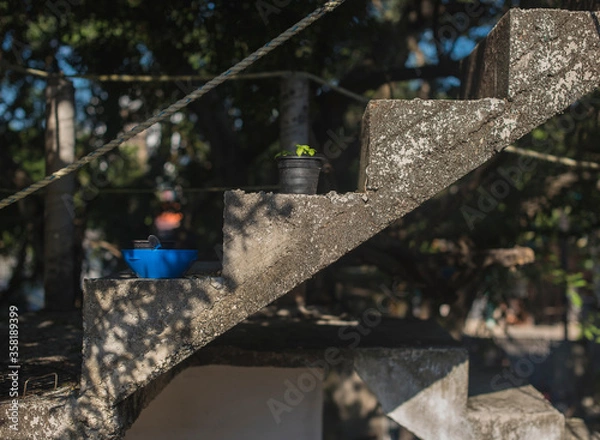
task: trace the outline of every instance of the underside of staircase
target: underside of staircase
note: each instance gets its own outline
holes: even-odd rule
[[[371,100],[364,114],[360,175],[357,193],[307,196],[233,191],[225,193],[223,261],[222,276],[159,280],[133,279],[86,279],[84,303],[84,340],[81,388],[77,394],[45,402],[56,423],[27,421],[32,426],[24,438],[82,438],[97,439],[120,438],[142,409],[167,384],[178,365],[205,345],[332,263],[491,158],[495,154],[596,88],[600,82],[600,41],[598,13],[512,9],[465,62],[464,100]],[[380,356],[367,351],[353,358],[355,369],[379,398],[389,416],[425,440],[499,438],[564,440],[565,420],[532,388],[508,390],[467,399],[467,358],[457,352],[451,368],[440,367],[448,363],[425,348],[420,354],[398,355],[383,364]],[[495,416],[503,402],[516,398],[523,404],[523,411]],[[423,368],[435,379],[408,393],[406,383],[419,383]],[[424,424],[413,416],[419,412],[428,414],[429,422]]]

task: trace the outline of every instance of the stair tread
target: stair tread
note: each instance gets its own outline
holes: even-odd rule
[[[495,417],[501,414],[515,416],[521,416],[525,414],[557,413],[557,410],[553,408],[549,401],[545,399],[543,395],[532,386],[528,385],[523,387],[513,388],[468,397],[468,410],[470,413],[489,414]]]
[[[559,412],[532,386],[524,386],[470,397],[467,401],[467,417],[471,423],[474,439],[523,440],[535,439],[554,440],[563,440],[565,435],[565,420],[563,415]]]

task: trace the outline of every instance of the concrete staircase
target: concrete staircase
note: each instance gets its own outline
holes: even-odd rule
[[[183,361],[211,341],[330,264],[483,163],[507,146],[597,87],[600,82],[600,38],[597,13],[546,10],[510,10],[465,64],[465,95],[469,100],[455,101],[391,100],[371,101],[364,114],[360,180],[357,193],[312,196],[234,192],[225,193],[223,264],[222,276],[168,280],[112,279],[86,280],[84,307],[84,358],[80,393],[52,406],[55,417],[71,420],[78,427],[75,432],[56,422],[56,431],[26,438],[119,438],[145,405],[161,390]],[[392,358],[385,365],[368,354],[355,360],[355,368],[380,399],[389,416],[424,439],[565,439],[565,419],[531,388],[515,389],[467,399],[467,359],[450,363],[427,348],[413,356]],[[506,403],[513,400],[522,403],[523,411],[506,411]]]
[[[468,397],[467,392],[469,379],[466,355],[455,349],[429,349],[413,350],[408,353],[400,353],[401,357],[381,359],[361,353],[355,361],[355,369],[379,399],[385,412],[395,421],[408,429],[422,439],[450,440],[507,439],[522,440],[529,439],[568,440],[565,431],[565,418],[533,387],[525,386]]]
[[[233,192],[225,194],[223,265],[222,277],[172,280],[114,279],[87,280],[85,287],[82,390],[86,405],[91,408],[115,409],[140,390],[215,338],[328,265],[484,162],[515,137],[505,128],[506,102],[497,98],[473,101],[375,101],[367,108],[364,124],[365,134],[361,186],[364,192],[312,196]],[[113,413],[116,419],[92,418],[85,423],[95,431],[123,425],[118,411]]]

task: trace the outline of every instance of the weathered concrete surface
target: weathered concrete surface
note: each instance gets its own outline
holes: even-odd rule
[[[503,99],[507,98],[509,79],[510,53],[510,15],[515,9],[511,9],[496,25],[484,39],[475,48],[467,58],[461,60],[462,77],[461,82],[461,99],[496,98]]]
[[[18,397],[18,421],[15,429],[11,428],[12,423],[9,417],[11,410],[11,401],[0,402],[0,438],[14,440],[36,440],[59,439],[72,440],[85,438],[83,428],[77,421],[77,412],[76,393],[63,390],[43,397],[36,396]]]
[[[198,279],[156,280],[132,279],[106,279],[86,280],[85,285],[83,360],[81,388],[83,393],[93,392],[95,396],[117,404],[134,391],[181,361],[192,353],[197,345],[203,341],[203,345],[228,328],[218,315],[218,304],[226,296],[221,279],[210,277]],[[235,310],[228,306],[228,314],[235,314]]]
[[[376,100],[369,103],[363,119],[363,142],[358,190],[370,192],[387,188],[421,203],[489,159],[495,150],[502,148],[502,139],[496,132],[496,126],[505,109],[505,101],[497,99],[487,99],[471,101],[458,101],[442,100],[428,101],[417,99],[412,101],[390,100]]]
[[[229,290],[262,306],[287,292],[377,233],[489,159],[498,151],[536,126],[522,126],[527,119],[515,120],[511,114],[516,110],[503,100],[484,99],[475,101],[407,101],[385,100],[371,102],[365,113],[363,129],[362,171],[359,188],[363,193],[317,195],[313,196],[257,193],[246,194],[240,190],[225,193],[223,264],[223,276]]]
[[[273,290],[264,289],[251,296],[232,293],[226,289],[219,278],[163,280],[134,279],[106,279],[86,280],[85,286],[84,329],[83,350],[84,356],[81,385],[82,393],[102,404],[114,406],[151,381],[167,372],[203,346],[273,300]],[[358,333],[363,343],[383,344],[388,333],[381,330],[366,337],[349,328],[346,337],[352,342]],[[411,334],[413,339],[427,340],[431,343],[442,340],[441,329],[434,333],[421,327],[419,331],[410,332],[403,327],[403,333]],[[289,348],[293,341],[288,330],[284,342],[277,349]],[[407,339],[395,337],[389,344],[410,343]],[[302,347],[306,347],[306,334],[295,334],[296,339],[302,341]],[[264,346],[273,346],[275,338],[268,342],[264,335]],[[336,337],[329,330],[327,339],[333,343]],[[315,347],[323,347],[320,341],[324,334],[315,337],[319,342]],[[378,319],[379,329],[387,329]],[[243,341],[237,340],[234,345],[240,345]],[[260,335],[260,329],[253,332]],[[446,335],[445,343],[450,343]]]
[[[460,348],[450,349],[445,348],[415,349],[407,348],[385,353],[378,349],[362,350],[356,353],[354,365],[357,372],[378,398],[385,412],[395,421],[423,439],[449,440],[468,439],[474,438],[470,430],[470,425],[465,417],[468,385],[468,356],[466,351]]]
[[[122,439],[126,431],[137,418],[141,412],[155,397],[159,395],[174,378],[189,365],[184,361],[153,379],[118,403],[110,400],[96,389],[91,388],[79,394],[75,403],[76,407],[74,423],[74,428],[77,435],[70,437],[53,437],[61,440],[65,438],[97,440],[104,439]]]
[[[511,9],[463,63],[463,97],[469,99],[490,97],[507,99],[524,105],[529,104],[532,108],[524,113],[545,112],[552,108],[560,110],[597,87],[600,80],[600,28],[598,12],[576,12],[546,9]]]
[[[563,440],[565,435],[565,420],[563,415],[551,406],[549,402],[534,388],[530,386],[526,386],[468,398],[468,409],[467,416],[472,425],[474,439],[505,440],[529,440],[533,439],[556,440]]]
[[[365,228],[376,230],[381,222],[376,213],[364,207],[369,201],[367,195],[359,194],[340,195],[333,193],[323,196],[254,193],[246,194],[240,190],[225,193],[223,260],[223,276],[231,290],[239,294],[247,294],[253,298],[268,292],[269,302],[290,290],[302,281],[314,274],[314,266],[321,268],[331,263],[330,255],[334,254],[339,257],[359,244]],[[356,230],[357,236],[347,236],[348,229]]]

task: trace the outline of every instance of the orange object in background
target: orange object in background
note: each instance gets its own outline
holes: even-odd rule
[[[158,231],[168,231],[176,229],[180,227],[183,216],[182,212],[177,212],[165,211],[158,215],[155,219],[154,224]]]

